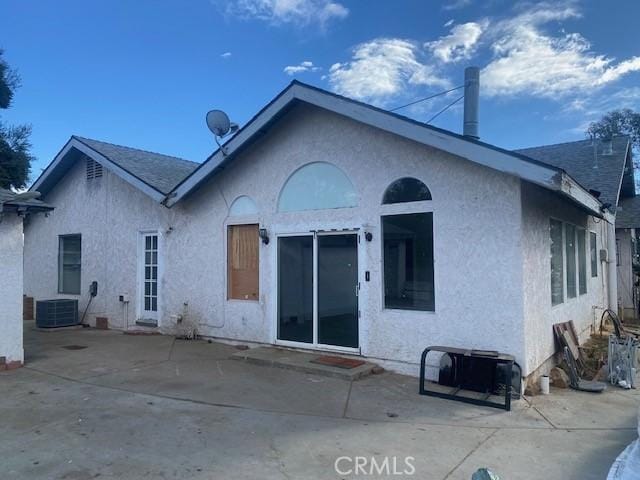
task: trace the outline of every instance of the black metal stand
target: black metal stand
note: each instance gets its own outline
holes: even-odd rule
[[[430,346],[424,350],[421,357],[419,394],[423,395],[449,399],[476,405],[498,408],[510,411],[512,386],[511,381],[513,367],[515,360],[512,355],[495,352],[489,352],[439,346]],[[455,384],[448,393],[425,389],[426,356],[433,351],[445,353],[456,360],[457,369],[455,379]],[[470,378],[470,361],[474,359],[489,363],[493,366],[491,376],[485,383],[484,398],[476,398],[457,395],[466,385],[478,383],[478,379]],[[496,386],[496,377],[495,373],[499,365],[505,365],[505,389],[504,404],[488,400]]]

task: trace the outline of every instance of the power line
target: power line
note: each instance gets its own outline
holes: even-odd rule
[[[449,104],[437,113],[426,122],[426,124],[429,124],[434,120],[441,114],[443,113],[452,106],[464,98],[464,94]]]
[[[462,85],[457,87],[441,92],[428,96],[398,107],[388,110],[391,112],[397,111],[397,110],[405,108],[430,99],[446,94],[459,89],[464,88],[464,85]]]

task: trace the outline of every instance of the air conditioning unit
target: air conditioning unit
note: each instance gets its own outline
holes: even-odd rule
[[[50,328],[71,326],[78,325],[78,301],[74,299],[55,299],[51,300],[36,301],[36,326],[40,328]]]

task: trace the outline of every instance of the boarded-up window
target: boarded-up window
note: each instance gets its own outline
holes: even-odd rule
[[[227,248],[228,256],[227,260],[228,266],[228,299],[254,300],[258,300],[259,292],[259,246],[258,225],[253,224],[251,225],[233,225],[228,227],[228,243]]]

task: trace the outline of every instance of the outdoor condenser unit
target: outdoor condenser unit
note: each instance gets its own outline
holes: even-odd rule
[[[40,328],[50,328],[72,326],[78,324],[78,301],[74,299],[55,299],[51,300],[36,301],[36,326]]]

